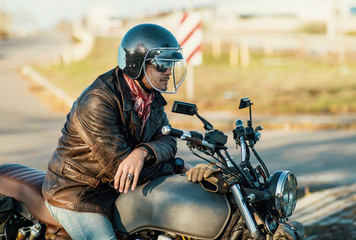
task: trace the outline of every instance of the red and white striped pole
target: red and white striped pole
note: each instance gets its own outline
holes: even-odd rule
[[[201,14],[194,12],[184,12],[181,16],[179,21],[179,25],[177,37],[180,45],[183,49],[183,54],[186,60],[188,67],[187,77],[186,81],[187,97],[190,100],[194,99],[194,66],[202,65],[202,25]]]

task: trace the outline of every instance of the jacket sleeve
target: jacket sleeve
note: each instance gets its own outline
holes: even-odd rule
[[[114,100],[104,91],[96,90],[78,99],[77,106],[74,113],[77,117],[74,121],[80,136],[90,148],[92,153],[92,158],[98,161],[102,169],[97,178],[107,178],[111,179],[115,176],[118,166],[129,154],[132,150],[128,144],[122,130],[122,122],[120,118],[120,111],[113,102]]]
[[[176,138],[171,136],[163,135],[161,130],[163,126],[165,126],[170,125],[166,114],[163,107],[161,107],[158,113],[159,116],[161,116],[161,121],[159,126],[150,139],[147,143],[141,143],[136,147],[139,147],[143,145],[148,147],[153,150],[149,152],[154,153],[153,160],[154,161],[150,161],[148,165],[156,165],[163,162],[167,162],[173,159],[174,158],[177,151],[177,145]]]

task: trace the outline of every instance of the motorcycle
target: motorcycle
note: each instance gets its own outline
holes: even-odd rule
[[[233,135],[236,146],[241,152],[241,161],[237,164],[230,155],[226,146],[228,136],[216,129],[208,121],[198,114],[198,109],[195,104],[177,101],[173,105],[172,112],[188,115],[196,115],[202,122],[206,131],[204,136],[196,131],[187,132],[167,126],[162,128],[162,133],[187,141],[187,145],[193,154],[217,169],[227,188],[226,193],[218,193],[204,189],[200,185],[188,182],[185,174],[176,174],[157,178],[150,182],[138,186],[135,191],[119,195],[115,202],[114,217],[112,221],[117,234],[118,239],[152,240],[219,239],[237,240],[242,239],[271,239],[279,225],[286,223],[294,211],[297,201],[297,179],[291,171],[279,170],[270,175],[268,169],[254,147],[260,139],[262,127],[252,128],[252,103],[249,98],[242,98],[238,109],[249,108],[249,119],[245,128],[241,119],[237,120]],[[16,164],[5,164],[0,166],[0,239],[31,239],[71,239],[68,235],[54,219],[50,214],[45,205],[41,193],[41,186],[45,176],[45,172]],[[250,160],[252,151],[259,164],[254,167]]]

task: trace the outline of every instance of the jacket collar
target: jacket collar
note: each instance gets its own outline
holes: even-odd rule
[[[116,80],[117,78],[118,89],[121,93],[123,104],[123,110],[126,111],[131,111],[133,108],[133,103],[131,99],[129,91],[130,91],[128,86],[124,79],[122,71],[117,66],[115,69]],[[154,99],[151,105],[151,107],[159,107],[167,105],[167,101],[163,98],[162,94],[156,91],[154,93]]]

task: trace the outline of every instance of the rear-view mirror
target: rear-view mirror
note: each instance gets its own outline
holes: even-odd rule
[[[241,98],[239,108],[240,109],[246,108],[250,106],[251,105],[252,105],[249,98],[247,97],[243,98]]]
[[[176,101],[173,103],[172,112],[177,113],[188,115],[194,115],[196,114],[197,106],[195,104],[184,102],[178,101]]]

